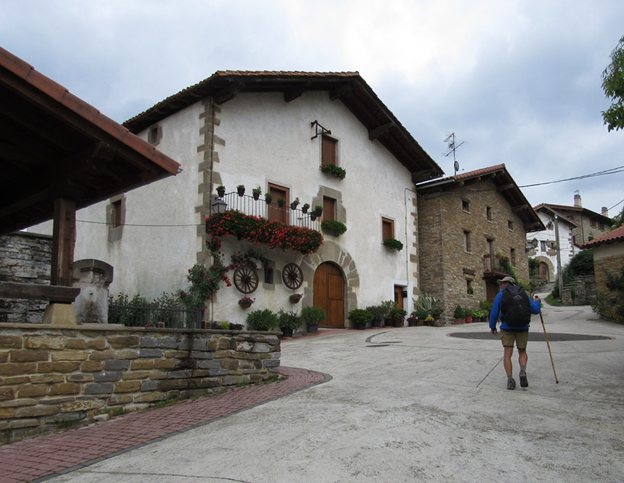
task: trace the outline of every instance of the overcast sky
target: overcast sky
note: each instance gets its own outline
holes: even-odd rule
[[[610,105],[601,88],[601,73],[610,61],[610,54],[624,34],[624,0],[306,0],[0,0],[0,45],[120,123],[169,96],[210,76],[218,70],[358,71],[386,105],[447,174],[453,175],[453,155],[448,156],[444,138],[453,131],[461,145],[455,154],[462,172],[504,163],[519,186],[579,177],[619,167],[621,172],[522,189],[531,204],[547,203],[572,205],[575,191],[580,191],[584,207],[597,212],[605,205],[612,217],[624,207],[624,130],[608,133],[600,114]]]

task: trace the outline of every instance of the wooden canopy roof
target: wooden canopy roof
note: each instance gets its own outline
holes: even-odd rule
[[[100,112],[4,49],[0,48],[0,236],[49,220],[53,218],[55,199],[74,200],[78,209],[106,199],[114,195],[177,173],[180,165]]]
[[[391,152],[412,174],[413,181],[417,182],[439,177],[443,174],[441,169],[412,136],[357,72],[241,71],[219,71],[208,78],[165,99],[144,112],[125,122],[124,126],[136,133],[179,111],[203,98],[212,97],[217,104],[223,104],[240,94],[263,92],[282,92],[285,102],[290,102],[309,91],[327,91],[331,100],[340,100],[367,129],[371,140],[377,140]]]

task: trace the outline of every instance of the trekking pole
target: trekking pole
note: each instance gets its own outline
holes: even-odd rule
[[[544,321],[541,310],[539,312],[545,338],[549,352],[554,375],[556,383],[558,384],[559,383],[556,372],[553,358],[548,339],[547,334],[545,327]]]

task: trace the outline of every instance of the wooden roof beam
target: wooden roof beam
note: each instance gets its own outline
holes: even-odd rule
[[[396,126],[394,122],[391,122],[384,124],[371,131],[369,131],[369,140],[374,140],[387,134],[390,130]]]
[[[244,82],[234,82],[229,86],[219,90],[214,94],[215,103],[221,105],[228,101],[233,99],[241,90],[244,86]]]
[[[284,93],[284,99],[287,103],[301,96],[304,92],[308,90],[312,84],[310,81],[308,81],[303,83],[299,84],[285,90]]]

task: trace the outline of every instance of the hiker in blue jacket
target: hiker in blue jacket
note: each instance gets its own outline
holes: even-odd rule
[[[490,313],[489,324],[492,335],[497,335],[497,321],[501,318],[500,336],[504,350],[504,368],[508,378],[507,389],[512,390],[517,386],[512,373],[512,360],[514,341],[518,349],[518,359],[520,367],[519,379],[521,387],[528,387],[528,381],[526,371],[528,356],[526,351],[530,319],[530,314],[538,314],[541,309],[541,300],[537,295],[533,301],[525,292],[517,289],[514,278],[508,276],[498,281],[501,290],[496,296]],[[521,292],[514,300],[508,295],[503,302],[503,295],[506,290],[512,293]]]

